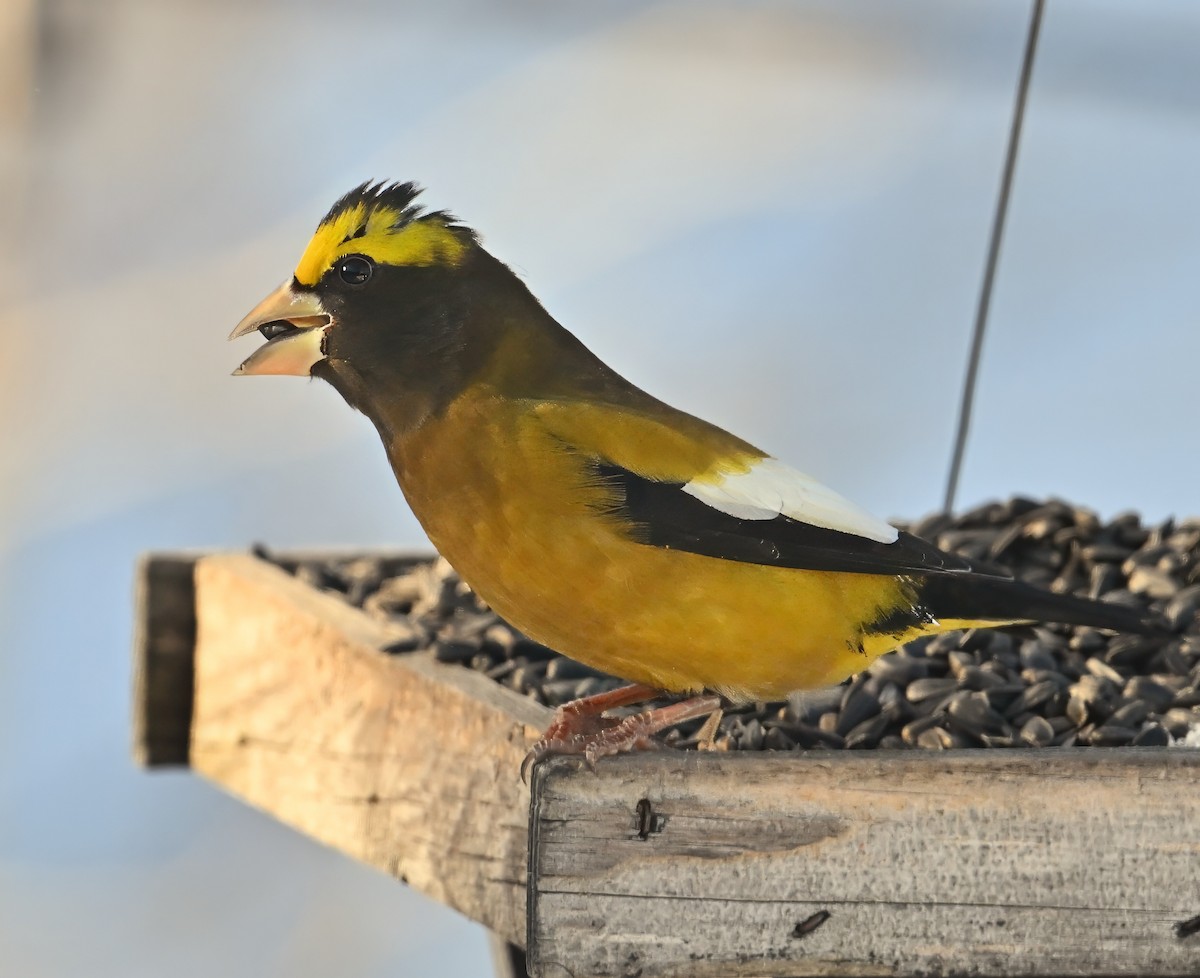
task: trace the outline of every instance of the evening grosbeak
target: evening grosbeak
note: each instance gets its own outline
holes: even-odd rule
[[[421,210],[414,184],[362,184],[340,199],[321,222],[292,275],[244,318],[230,338],[258,331],[268,340],[234,372],[241,375],[288,374],[322,378],[376,425],[405,498],[435,546],[490,607],[529,636],[577,660],[637,684],[563,707],[530,757],[566,752],[595,756],[649,744],[651,734],[684,719],[716,711],[722,695],[735,701],[780,699],[791,691],[838,682],[913,638],[947,630],[1043,620],[1133,631],[1145,630],[1142,618],[1130,609],[1040,590],[938,548],[871,515],[823,485],[722,429],[669,406],[626,381],[551,317],[513,271],[482,248],[475,233],[446,212]],[[692,698],[620,720],[603,715],[612,707],[650,700],[662,692],[694,694]]]

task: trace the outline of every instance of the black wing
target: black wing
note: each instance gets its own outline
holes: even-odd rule
[[[1004,569],[975,563],[942,551],[922,539],[901,531],[896,542],[886,544],[845,532],[815,526],[781,515],[769,520],[742,519],[717,510],[684,491],[682,483],[652,481],[611,463],[596,463],[597,480],[612,492],[606,512],[624,523],[633,539],[652,546],[681,550],[715,558],[789,568],[887,575],[906,574],[957,574],[972,572],[1000,578],[1011,577]]]

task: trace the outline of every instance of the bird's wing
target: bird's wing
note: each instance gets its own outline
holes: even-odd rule
[[[657,411],[637,411],[616,406],[548,401],[537,408],[538,419],[559,443],[582,459],[587,487],[599,490],[594,506],[640,543],[728,560],[800,569],[894,575],[907,573],[936,574],[972,572],[1007,577],[1003,570],[981,566],[946,552],[873,516],[820,483],[714,426],[663,406]]]

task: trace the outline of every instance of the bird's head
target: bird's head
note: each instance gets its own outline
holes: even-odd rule
[[[407,429],[439,411],[472,383],[482,382],[512,394],[552,396],[560,388],[605,388],[613,373],[547,314],[518,277],[481,247],[475,233],[444,211],[425,212],[414,203],[419,191],[413,184],[363,184],[342,197],[319,224],[292,276],[255,307],[231,333],[231,340],[258,330],[268,340],[235,370],[235,375],[281,374],[318,377],[331,383],[351,405],[367,414],[385,434]]]
[[[453,310],[463,305],[464,284],[476,279],[468,267],[480,252],[475,234],[444,211],[425,212],[414,202],[420,190],[412,184],[364,183],[338,200],[320,223],[291,276],[261,302],[232,330],[231,340],[258,330],[268,341],[234,370],[235,375],[275,374],[325,377],[347,393],[378,365],[417,363],[438,349],[455,345]]]

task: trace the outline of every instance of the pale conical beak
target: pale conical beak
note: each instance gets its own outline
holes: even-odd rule
[[[260,329],[269,341],[248,358],[234,371],[234,375],[288,375],[309,376],[313,366],[325,356],[323,346],[326,331],[333,321],[315,293],[294,290],[292,281],[288,280],[259,303],[238,325],[229,336],[231,340]]]

